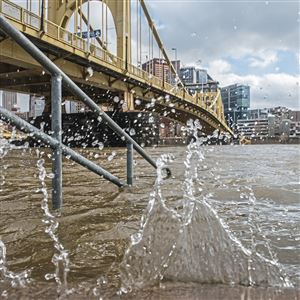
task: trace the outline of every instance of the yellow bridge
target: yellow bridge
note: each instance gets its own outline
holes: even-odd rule
[[[216,129],[226,132],[232,133],[225,120],[222,101],[219,89],[191,95],[185,88],[168,56],[145,4],[144,0],[40,0],[24,0],[26,7],[18,5],[19,1],[0,0],[0,13],[6,17],[16,28],[22,32],[39,48],[65,73],[98,104],[107,107],[114,105],[113,98],[117,96],[124,100],[123,111],[143,110],[154,111],[182,123],[191,118],[200,120],[206,133],[210,133]],[[0,32],[0,90],[11,90],[45,96],[47,101],[51,91],[51,78],[34,59],[13,41]],[[157,47],[157,53],[166,63],[170,72],[175,79],[175,83],[171,84],[166,78],[159,78],[141,68],[142,47],[144,32],[150,32],[147,34],[149,59],[155,55],[153,48]],[[101,35],[86,39],[82,36],[85,28],[88,35],[95,30],[89,20],[90,8],[86,5],[98,1],[101,8],[98,13],[102,23],[101,30]],[[114,21],[116,53],[109,49],[109,18]],[[136,35],[136,49],[132,49],[132,28]],[[142,16],[146,19],[147,28],[142,28]],[[63,98],[70,99],[71,95],[64,91]],[[132,20],[134,10],[136,23]],[[137,58],[133,64],[134,51]]]

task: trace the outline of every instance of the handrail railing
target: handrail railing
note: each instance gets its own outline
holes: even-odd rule
[[[62,154],[64,155],[93,172],[112,182],[120,187],[125,186],[125,184],[118,178],[96,164],[87,159],[75,151],[63,144],[62,144],[54,138],[50,136],[11,112],[7,110],[0,106],[0,116],[2,120],[15,126],[20,130],[27,133],[31,134],[37,140],[39,140],[48,145],[53,149],[59,147],[61,145]]]
[[[62,85],[76,96],[87,106],[94,112],[98,114],[108,125],[112,130],[120,135],[127,141],[128,149],[127,169],[131,177],[127,183],[132,184],[132,147],[146,160],[155,168],[157,168],[156,162],[148,155],[140,145],[135,141],[117,124],[86,94],[40,50],[23,34],[20,32],[2,16],[0,14],[0,27],[3,32],[17,43],[48,71],[52,77],[51,97],[52,115],[52,124],[53,138],[47,135],[3,108],[0,109],[0,113],[3,119],[10,122],[16,126],[21,130],[32,133],[34,137],[40,139],[48,144],[54,149],[53,154],[54,158],[53,165],[54,174],[53,185],[53,206],[58,209],[62,204],[62,198],[61,194],[62,188],[62,176],[61,172],[62,164],[62,159],[61,154],[70,155],[71,158],[89,169],[111,181],[119,186],[125,185],[120,180],[103,169],[92,163],[61,143],[61,135],[62,131],[61,124],[61,103]]]
[[[46,19],[44,21],[44,27],[45,35],[62,42],[67,45],[87,53],[87,52],[92,56],[119,69],[125,70],[125,61],[105,50],[93,44],[91,46],[89,50],[87,42],[83,39],[75,34]],[[175,97],[181,98],[182,100],[195,105],[206,111],[218,119],[218,120],[223,127],[230,132],[230,130],[224,120],[220,120],[215,110],[210,107],[205,101],[198,103],[196,99],[185,91],[182,87],[174,86],[167,82],[165,82],[159,78],[129,63],[128,62],[126,71],[128,76],[135,76],[147,82],[154,87],[158,88]],[[0,0],[0,11],[7,17],[39,31],[40,27],[41,17],[31,12],[8,0]]]

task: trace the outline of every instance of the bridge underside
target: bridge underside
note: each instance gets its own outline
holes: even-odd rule
[[[126,101],[128,110],[152,111],[168,117],[181,123],[185,124],[188,119],[200,119],[205,133],[210,133],[217,128],[227,131],[222,126],[217,118],[212,115],[207,114],[207,111],[193,103],[185,101],[144,81],[138,80],[129,76],[126,71],[120,72],[104,65],[98,64],[90,60],[89,56],[83,57],[37,38],[27,35],[34,43],[40,49],[60,68],[90,96],[95,102],[115,109],[119,109],[112,99],[117,96]],[[0,31],[0,90],[8,90],[44,96],[50,98],[50,92],[51,88],[50,77],[32,57],[11,40],[9,39]],[[71,100],[77,100],[64,89],[63,94],[63,98]],[[93,75],[90,77],[88,73],[89,66],[93,69]],[[141,101],[133,101],[138,98]]]

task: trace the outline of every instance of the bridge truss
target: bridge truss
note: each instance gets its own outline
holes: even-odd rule
[[[144,0],[122,0],[118,1],[106,0],[100,1],[101,35],[89,41],[81,36],[83,31],[91,32],[95,30],[94,25],[89,22],[89,11],[86,7],[89,1],[83,0],[61,0],[51,1],[39,0],[34,12],[33,2],[29,0],[25,8],[10,0],[0,0],[0,13],[6,17],[18,30],[22,32],[93,99],[99,105],[113,105],[113,99],[116,95],[124,99],[126,104],[122,110],[148,110],[163,114],[172,119],[184,123],[190,118],[199,119],[202,123],[205,131],[209,133],[216,129],[231,133],[231,129],[227,126],[224,116],[223,106],[219,90],[190,95],[182,84],[158,34],[156,27],[148,11]],[[0,64],[1,68],[0,79],[0,89],[5,89],[46,96],[50,99],[51,95],[51,76],[27,53],[13,41],[2,34],[0,29]],[[175,84],[169,82],[141,69],[142,59],[142,54],[146,47],[148,61],[156,55],[167,63],[170,74],[174,74]],[[109,23],[110,17],[113,21],[116,38],[115,42],[116,50],[114,54],[109,48]],[[64,90],[63,98],[78,100],[73,96]],[[132,50],[132,30],[135,34],[136,48]],[[132,17],[133,5],[136,12]],[[147,21],[142,23],[142,17]]]

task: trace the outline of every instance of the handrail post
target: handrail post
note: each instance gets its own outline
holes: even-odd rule
[[[127,183],[128,185],[132,185],[133,183],[133,144],[129,142],[127,144]]]
[[[62,204],[62,151],[61,147],[62,137],[62,116],[61,112],[62,88],[62,77],[59,75],[53,75],[51,81],[51,107],[52,121],[51,126],[53,134],[52,133],[53,138],[59,142],[58,146],[53,149],[52,167],[52,171],[54,175],[52,182],[52,203],[53,209],[57,209],[61,208]]]
[[[20,21],[23,25],[24,21],[24,10],[21,6],[20,13]]]

